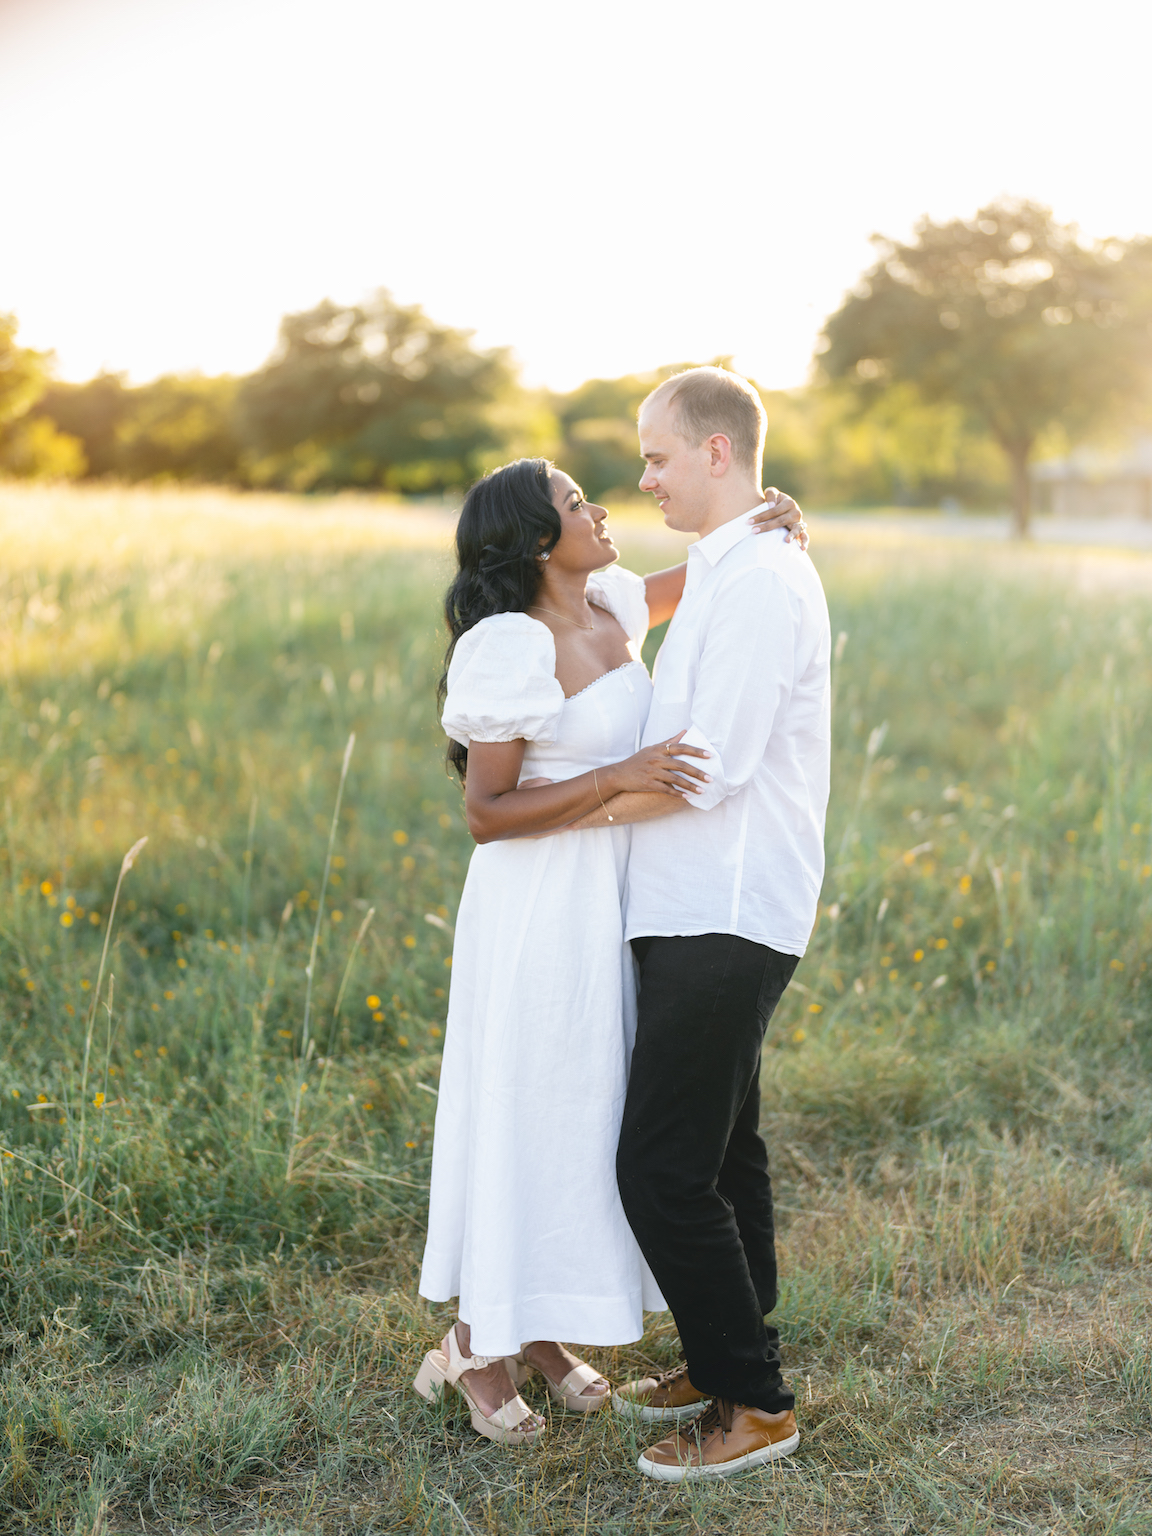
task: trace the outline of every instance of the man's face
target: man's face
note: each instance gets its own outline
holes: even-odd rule
[[[669,527],[682,532],[697,532],[707,518],[711,494],[715,487],[711,439],[694,448],[677,433],[674,409],[660,401],[654,401],[642,410],[639,420],[640,451],[647,467],[639,483],[640,491],[654,493]]]

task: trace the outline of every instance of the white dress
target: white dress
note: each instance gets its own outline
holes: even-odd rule
[[[642,1311],[665,1306],[627,1223],[616,1187],[615,1157],[635,1026],[635,977],[620,915],[630,835],[626,827],[482,844],[473,853],[459,909],[433,1153],[428,1233],[419,1290],[430,1301],[459,1297],[459,1316],[470,1325],[473,1352],[490,1356],[509,1355],[536,1338],[607,1347],[633,1342],[643,1334]],[[589,598],[612,612],[629,636],[631,660],[566,701],[555,675],[555,645],[548,627],[520,612],[485,618],[459,640],[449,671],[443,727],[458,742],[528,741],[520,778],[567,779],[638,751],[652,687],[639,650],[649,623],[642,580],[615,567],[589,579]]]

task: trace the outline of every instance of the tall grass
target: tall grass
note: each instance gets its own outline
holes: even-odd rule
[[[663,1491],[634,1476],[630,1433],[610,1416],[557,1426],[545,1450],[512,1458],[474,1440],[450,1406],[430,1411],[405,1391],[409,1373],[448,1315],[414,1298],[456,902],[470,849],[433,709],[447,521],[344,501],[305,507],[272,498],[0,491],[0,796],[6,805],[0,893],[0,1501],[12,1528],[502,1531],[1150,1531],[1140,1438],[1152,1429],[1150,1013],[1152,579],[1142,561],[1113,562],[1111,591],[1085,595],[1074,559],[816,532],[837,640],[834,776],[827,879],[814,941],[769,1031],[763,1100],[781,1207],[784,1335],[802,1410],[802,1451],[790,1465],[726,1489]],[[675,1355],[671,1322],[660,1316],[636,1350],[593,1353],[611,1375]],[[677,558],[661,528],[626,523],[626,557],[640,570]]]

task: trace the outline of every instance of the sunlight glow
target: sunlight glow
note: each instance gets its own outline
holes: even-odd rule
[[[351,301],[380,284],[447,323],[476,328],[482,343],[513,345],[530,380],[566,389],[584,378],[727,354],[768,387],[801,382],[821,323],[870,260],[869,233],[907,234],[918,215],[965,215],[1003,191],[1040,199],[1094,234],[1152,231],[1152,182],[1141,170],[1149,13],[1101,0],[1087,38],[1082,14],[1063,0],[1039,15],[1021,0],[941,8],[890,0],[873,9],[827,0],[801,7],[723,0],[712,6],[587,0],[579,9],[523,0],[430,7],[360,0],[10,0],[0,7],[0,141],[6,145],[0,308],[17,312],[24,344],[56,348],[64,376],[81,379],[104,365],[142,380],[167,370],[249,371],[271,351],[280,315],[330,297]]]

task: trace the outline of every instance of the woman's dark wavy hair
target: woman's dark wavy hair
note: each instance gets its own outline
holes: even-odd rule
[[[553,548],[562,534],[561,519],[551,500],[551,462],[541,458],[522,459],[498,468],[473,485],[465,496],[456,531],[457,573],[446,594],[444,612],[450,638],[437,696],[442,707],[447,691],[447,670],[459,639],[484,618],[501,613],[524,612],[535,600],[541,576],[539,556]],[[450,739],[447,755],[448,765],[464,783],[467,766],[467,748]]]

